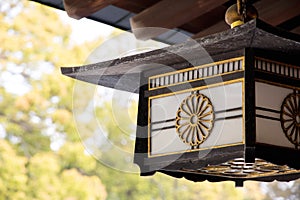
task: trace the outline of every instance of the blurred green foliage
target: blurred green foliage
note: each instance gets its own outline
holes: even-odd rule
[[[128,171],[136,172],[137,168],[132,165],[132,157],[134,142],[131,136],[134,132],[132,119],[136,111],[135,102],[126,108],[131,113],[124,114],[122,105],[116,104],[112,105],[107,102],[96,106],[95,111],[98,121],[86,124],[74,124],[72,93],[74,86],[74,80],[61,75],[58,67],[77,65],[84,63],[90,52],[102,42],[101,38],[94,42],[76,45],[70,41],[71,28],[62,22],[54,9],[24,0],[5,0],[0,2],[0,73],[0,199],[44,199],[61,199],[72,200],[109,199],[113,200],[122,199],[137,199],[141,200],[156,199],[192,200],[201,199],[269,199],[280,197],[287,199],[299,199],[299,181],[284,184],[273,183],[264,185],[254,182],[247,182],[244,188],[235,188],[233,182],[217,183],[195,183],[182,179],[175,179],[161,174],[157,174],[151,177],[141,177],[136,173],[129,173],[119,169],[124,165],[132,166]],[[124,155],[111,146],[97,145],[91,149],[85,149],[84,145],[92,135],[87,134],[96,130],[100,123],[109,141],[115,146],[120,148]],[[83,112],[90,102],[77,102],[83,107],[77,106],[77,111]],[[114,116],[116,109],[118,114],[118,127],[114,122]],[[79,95],[93,95],[83,89]],[[85,134],[78,136],[77,129],[84,130]],[[93,155],[86,153],[92,151]]]

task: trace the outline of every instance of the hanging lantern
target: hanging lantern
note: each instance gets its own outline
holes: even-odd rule
[[[300,177],[300,62],[300,36],[278,30],[258,20],[254,19],[236,28],[182,44],[175,45],[162,49],[105,62],[89,65],[62,69],[63,74],[80,80],[121,90],[139,93],[139,100],[134,162],[139,165],[142,175],[152,175],[156,172],[164,173],[177,178],[184,177],[193,181],[220,181],[233,180],[240,187],[245,180],[268,181],[290,181]],[[122,78],[122,84],[117,83]]]

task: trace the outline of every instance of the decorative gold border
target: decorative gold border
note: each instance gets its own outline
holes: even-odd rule
[[[267,84],[280,87],[286,88],[294,90],[300,90],[300,87],[297,87],[284,84],[276,82],[271,82],[273,81],[266,80],[255,78],[255,82],[258,82]]]
[[[151,76],[148,79],[148,89],[149,91],[172,86],[181,84],[188,83],[196,81],[214,77],[223,75],[230,74],[242,71],[244,71],[245,62],[243,61],[245,60],[244,56],[240,56],[242,57],[238,57],[220,61],[206,64],[194,67],[183,69],[171,72],[169,72],[162,74]],[[222,73],[210,76],[206,76],[206,77],[189,80],[176,83],[168,84],[169,85],[160,86],[153,88],[150,87],[151,82],[151,78],[152,79],[163,77],[169,75],[177,74],[193,70],[204,68],[211,66],[212,66],[225,63],[233,62],[236,61],[242,61],[242,68],[239,70],[237,70],[229,72]]]
[[[276,173],[272,172],[267,172],[260,174],[244,176],[235,176],[237,177],[230,175],[225,175],[213,173],[206,173],[202,172],[186,171],[189,172],[196,174],[208,175],[225,178],[238,179],[244,179],[245,181],[250,180],[248,181],[253,181],[253,179],[268,177],[272,176],[281,177],[285,175],[290,175],[299,174],[300,172],[300,170],[292,169],[291,170],[284,172],[280,172]],[[276,178],[273,179],[276,180]]]
[[[268,59],[257,56],[253,57],[256,59],[254,60],[259,60],[269,62],[271,62],[275,64],[285,65],[285,66],[293,68],[300,69],[300,66],[298,66],[294,65],[281,62]],[[256,66],[255,67],[256,69]]]
[[[244,92],[244,78],[240,78],[238,79],[232,80],[220,83],[219,83],[208,85],[192,88],[171,93],[163,94],[158,95],[149,97],[148,100],[148,158],[164,156],[168,155],[172,155],[182,153],[200,151],[210,149],[214,149],[226,147],[241,145],[245,144],[245,127],[244,123],[242,123],[243,129],[242,138],[242,142],[230,144],[222,145],[211,147],[207,147],[199,149],[192,149],[175,152],[169,153],[164,153],[156,155],[152,155],[151,152],[151,142],[150,138],[151,134],[150,130],[151,124],[151,112],[150,108],[151,108],[150,104],[152,99],[169,96],[176,94],[180,94],[182,93],[211,88],[223,85],[228,85],[236,83],[242,83],[242,122],[244,122],[245,113]]]
[[[176,94],[180,94],[182,93],[194,91],[206,89],[216,87],[222,85],[226,85],[239,82],[244,82],[244,78],[240,78],[232,80],[231,80],[218,83],[207,85],[200,86],[198,87],[190,88],[178,91],[166,93],[165,94],[161,94],[148,97],[150,98],[148,99],[152,99],[159,98],[169,96]]]
[[[245,137],[246,139],[245,133],[246,135],[245,131],[246,127],[245,126],[245,114],[246,116],[245,107],[245,81],[243,78],[241,82],[242,82],[242,123],[243,121],[242,125],[242,129],[243,131],[242,138],[243,144],[247,143],[244,141],[246,140]],[[245,63],[245,60],[244,61]]]
[[[152,158],[164,156],[179,154],[194,152],[207,150],[210,149],[215,149],[229,147],[233,146],[244,145],[244,142],[237,142],[239,143],[226,144],[217,146],[201,148],[202,149],[189,149],[176,152],[166,153],[157,154],[155,155],[151,154],[151,152],[148,152],[148,158]]]
[[[286,66],[286,67],[295,69],[300,70],[300,66],[292,65],[271,60],[259,57],[255,57],[255,61],[259,60],[262,61],[268,62],[272,64],[277,64]],[[254,64],[255,66],[254,65],[255,70],[265,73],[275,75],[277,75],[281,77],[293,79],[299,80],[299,78],[291,76],[289,76],[284,74],[273,72],[260,69],[258,69],[256,64]]]
[[[238,158],[219,164],[206,166],[200,169],[195,170],[191,169],[183,169],[184,172],[189,172],[197,174],[201,174],[210,175],[218,177],[227,177],[236,179],[237,178],[241,178],[245,180],[250,180],[253,178],[257,178],[271,176],[281,176],[287,174],[298,174],[300,171],[289,167],[286,165],[278,165],[267,161],[262,159],[255,159],[255,163],[246,163],[243,158]]]

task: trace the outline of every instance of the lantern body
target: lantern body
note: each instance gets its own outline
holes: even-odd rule
[[[138,140],[136,146],[136,162],[141,166],[142,174],[146,175],[158,171],[177,177],[183,176],[189,179],[196,181],[208,179],[212,181],[231,180],[238,182],[246,180],[284,180],[299,177],[300,164],[299,159],[300,131],[299,127],[300,85],[300,66],[291,55],[270,51],[264,51],[253,48],[245,48],[236,53],[234,57],[227,57],[225,53],[222,60],[198,66],[168,72],[151,74],[149,71],[143,78],[149,83],[140,91],[139,118],[140,127],[137,131]]]
[[[127,91],[139,93],[138,119],[137,126],[134,162],[139,165],[142,175],[151,175],[158,171],[175,177],[185,177],[190,180],[197,181],[218,181],[233,180],[239,185],[246,180],[271,181],[275,180],[288,181],[300,178],[300,62],[297,58],[300,54],[300,40],[299,36],[277,30],[258,20],[252,20],[244,25],[230,30],[203,38],[172,46],[164,49],[91,65],[71,68],[63,68],[62,72],[71,77],[92,83]]]

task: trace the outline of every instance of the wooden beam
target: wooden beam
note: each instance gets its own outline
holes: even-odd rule
[[[161,34],[169,29],[172,29],[178,27],[219,6],[226,2],[228,0],[216,0],[212,1],[204,0],[181,0],[174,2],[174,0],[162,0],[133,17],[130,20],[132,30],[135,35],[137,39],[147,40]],[[153,30],[145,28],[148,27],[155,27],[166,28]]]
[[[281,29],[289,30],[289,31],[294,29],[300,26],[300,13],[299,11],[299,15],[295,17],[285,21],[285,22],[282,23],[277,26],[278,27],[283,28]]]
[[[179,28],[195,34],[219,22],[220,21],[224,21],[224,18],[227,7],[226,7],[223,5],[218,7],[206,13],[187,23],[180,27]]]
[[[230,29],[230,26],[226,24],[227,23],[223,20],[211,26],[206,28],[207,29],[204,29],[193,36],[192,38],[197,39],[195,38],[199,38],[212,34],[224,31],[225,30]]]
[[[64,7],[66,11],[69,16],[76,19],[80,19],[84,17],[88,16],[97,11],[115,2],[115,0],[63,0],[64,4]]]
[[[269,24],[274,25],[272,26],[277,26],[299,15],[300,1],[298,0],[288,0],[290,1],[282,0],[276,0],[278,1],[270,0],[262,0],[254,3],[254,7],[258,10],[259,18]],[[231,27],[227,26],[224,20],[220,20],[220,21],[211,26],[204,29],[203,29],[194,35],[193,38],[197,38],[223,31],[230,28]],[[298,28],[292,31],[294,32],[298,32]]]
[[[292,30],[291,32],[297,34],[299,34],[300,36],[300,26],[298,26],[298,27]]]
[[[300,14],[300,1],[298,0],[275,0],[277,1],[271,0],[262,0],[253,4],[256,9],[258,10],[259,18],[260,19],[274,26],[276,26]]]
[[[120,1],[116,1],[113,5],[124,9],[134,13],[139,13],[143,11],[145,9],[149,7],[150,7],[156,3],[160,1],[161,0],[118,0]]]

